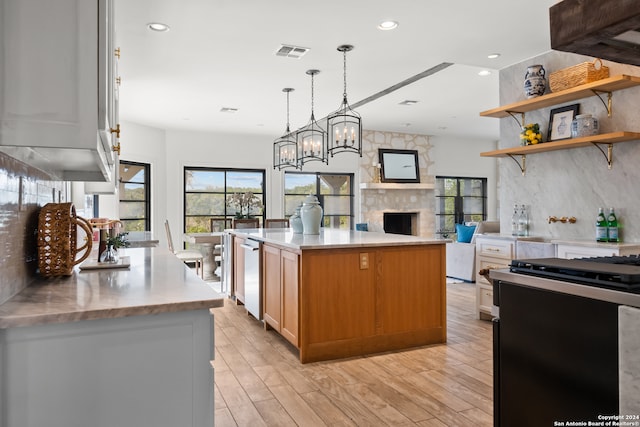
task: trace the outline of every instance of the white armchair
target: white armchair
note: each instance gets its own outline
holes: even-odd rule
[[[470,282],[475,282],[476,278],[475,257],[476,248],[475,241],[477,235],[487,233],[500,233],[500,221],[480,221],[476,227],[470,243],[457,242],[447,243],[446,248],[446,276]]]

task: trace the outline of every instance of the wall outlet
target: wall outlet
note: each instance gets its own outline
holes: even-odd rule
[[[368,253],[360,253],[360,269],[368,269],[369,267],[369,258]]]

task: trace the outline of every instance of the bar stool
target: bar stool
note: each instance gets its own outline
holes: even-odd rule
[[[168,220],[165,220],[165,228],[167,236],[168,245],[171,252],[175,254],[179,259],[186,263],[189,262],[195,262],[196,273],[200,272],[199,273],[201,278],[204,280],[204,270],[203,266],[204,256],[199,251],[189,250],[174,250],[170,228]]]

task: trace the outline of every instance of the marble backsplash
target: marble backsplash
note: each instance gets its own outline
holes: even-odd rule
[[[37,257],[36,232],[40,207],[49,202],[67,200],[67,193],[66,186],[61,181],[52,181],[49,176],[1,152],[0,154],[0,304],[27,286],[36,275]]]
[[[433,237],[435,228],[435,198],[433,189],[361,189],[361,217],[359,222],[366,222],[370,231],[383,232],[383,217],[385,212],[389,213],[408,212],[417,214],[417,227],[416,234],[423,237]],[[418,152],[419,174],[421,183],[435,183],[435,177],[428,172],[433,164],[428,152],[432,149],[428,136],[424,135],[364,130],[363,135],[363,154],[360,164],[360,178],[363,183],[370,183],[375,182],[376,169],[373,165],[378,163],[378,148],[415,150]]]
[[[640,242],[640,192],[637,187],[640,177],[640,140],[613,144],[613,168],[608,169],[605,157],[595,146],[548,152],[527,156],[525,176],[511,158],[499,158],[499,195],[501,228],[508,231],[514,203],[527,205],[531,222],[530,234],[552,239],[583,240],[595,240],[595,220],[599,207],[607,208],[614,207],[621,225],[621,238],[627,242]],[[600,120],[600,133],[623,131],[640,132],[640,86],[614,92],[612,96],[613,116],[608,118],[606,109],[601,100],[593,96],[526,113],[525,123],[540,123],[545,142],[551,109],[566,105],[579,104],[579,114],[590,113]],[[526,66],[534,64],[543,64],[549,76],[551,72],[594,59],[590,57],[562,52],[552,51],[500,71],[500,104],[504,105],[525,99],[523,85]],[[519,145],[520,126],[513,118],[500,119],[500,149]],[[603,61],[609,67],[611,76],[622,74],[640,76],[640,67]],[[549,216],[578,218],[575,224],[548,221]],[[601,146],[606,154],[606,144]]]

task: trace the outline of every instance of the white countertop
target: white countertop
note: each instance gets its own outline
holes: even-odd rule
[[[640,251],[640,243],[628,242],[606,243],[589,240],[569,240],[553,239],[549,242],[556,244],[575,246],[589,247],[594,248],[623,248],[627,249],[636,248]]]
[[[439,239],[386,233],[357,231],[328,228],[321,228],[319,235],[294,234],[291,228],[271,229],[238,229],[226,230],[230,233],[243,237],[248,237],[259,241],[276,244],[285,247],[298,250],[363,247],[439,244],[445,244],[452,241],[447,239]]]
[[[40,278],[0,306],[0,328],[107,318],[111,318],[213,308],[224,305],[224,297],[215,291],[173,254],[164,248],[127,248],[119,251],[121,256],[130,256],[130,267],[118,269],[80,270],[77,265],[70,277]],[[91,257],[97,256],[94,252]]]
[[[540,236],[517,236],[509,234],[497,233],[482,233],[476,235],[476,239],[479,238],[484,238],[505,240],[520,241],[542,242],[546,240]]]

